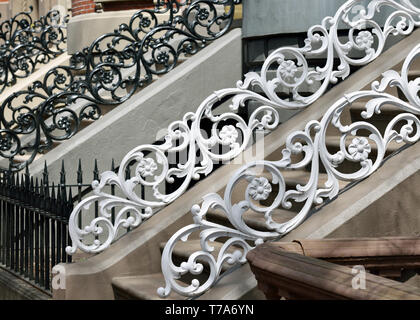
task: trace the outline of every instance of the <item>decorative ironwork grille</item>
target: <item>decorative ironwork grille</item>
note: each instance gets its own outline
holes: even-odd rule
[[[182,57],[187,57],[196,53],[208,43],[220,37],[228,31],[233,19],[235,7],[242,0],[158,0],[155,9],[140,10],[132,16],[128,24],[121,24],[117,30],[103,35],[94,41],[90,46],[71,56],[70,66],[59,66],[50,70],[41,81],[36,81],[26,90],[16,92],[5,100],[1,105],[0,156],[9,160],[11,171],[19,171],[34,161],[35,156],[51,148],[54,142],[69,139],[78,132],[81,122],[86,119],[97,120],[101,115],[101,105],[117,105],[127,100],[139,89],[151,83],[154,76],[165,74],[174,68]]]
[[[58,10],[51,10],[44,16],[35,21],[30,17],[34,7],[31,6],[27,12],[20,12],[10,19],[0,23],[0,93],[4,91],[6,87],[12,86],[20,78],[25,78],[35,71],[39,65],[46,64],[53,59],[66,51],[66,25],[68,17],[63,17]]]

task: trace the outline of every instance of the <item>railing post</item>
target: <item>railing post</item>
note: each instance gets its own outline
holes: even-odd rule
[[[79,158],[77,174],[78,193],[77,198],[78,203],[80,203],[82,199],[82,192],[83,174],[81,162],[81,159]],[[79,215],[78,220],[78,225],[80,229],[82,226],[82,215]]]
[[[43,179],[41,179],[40,182],[39,208],[40,218],[39,217],[40,236],[40,248],[39,253],[40,257],[39,266],[39,271],[40,277],[39,282],[41,287],[45,287],[45,267],[44,269],[45,263],[45,197],[44,192],[45,188]]]
[[[35,206],[34,199],[35,201],[34,190],[34,181],[33,177],[30,177],[29,193],[29,207],[30,205],[29,214],[29,278],[30,280],[34,280],[34,246],[34,231],[35,223],[34,224],[35,209],[34,211]]]
[[[56,209],[56,208],[55,185],[53,181],[52,186],[50,201],[51,223],[51,267],[55,265],[56,265],[56,252],[55,254],[56,246],[56,213],[55,215]]]
[[[34,278],[37,285],[40,281],[40,267],[39,269],[40,261],[40,229],[39,218],[40,214],[39,205],[40,207],[39,198],[39,183],[38,178],[35,179],[34,200],[34,212],[33,210],[35,223],[34,224],[35,232],[35,236],[34,240],[35,242],[34,249],[35,263],[34,270],[35,274]]]
[[[44,239],[45,245],[45,262],[44,266],[45,270],[45,289],[49,290],[50,286],[50,254],[51,250],[50,243],[50,239],[51,231],[50,233],[51,217],[51,212],[50,191],[49,189],[48,178],[46,182],[44,179],[44,183],[45,211],[46,212],[45,219],[45,227],[44,225],[45,233]]]

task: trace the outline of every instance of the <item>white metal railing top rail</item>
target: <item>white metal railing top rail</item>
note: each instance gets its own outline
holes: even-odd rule
[[[246,74],[244,81],[239,81],[236,87],[217,91],[204,100],[195,112],[188,112],[181,121],[176,121],[169,125],[164,144],[158,145],[147,144],[136,147],[123,158],[118,173],[108,171],[101,174],[100,181],[92,181],[94,195],[83,200],[74,208],[69,221],[69,231],[73,246],[66,248],[68,254],[73,254],[78,249],[88,252],[95,253],[103,251],[116,239],[120,229],[137,227],[146,219],[181,196],[187,189],[191,182],[211,173],[216,162],[229,161],[239,155],[249,144],[255,132],[270,131],[279,125],[279,115],[277,109],[303,109],[315,101],[326,91],[328,84],[337,82],[339,78],[343,79],[350,74],[350,65],[362,66],[372,61],[383,51],[386,39],[391,35],[409,35],[420,22],[420,9],[407,0],[371,0],[366,6],[360,1],[353,0],[345,2],[333,17],[326,17],[321,24],[310,28],[303,48],[283,47],[276,50],[265,61],[260,75],[253,73]],[[85,227],[78,226],[79,216],[93,203],[99,204],[99,216],[92,218]],[[236,112],[250,101],[257,102],[260,106],[253,111],[246,120]],[[299,91],[303,84],[311,84],[315,82],[321,82],[319,89],[310,96],[300,96]],[[306,58],[326,55],[325,66],[310,69]],[[276,232],[271,233],[273,237],[292,228],[302,220],[302,215],[287,225],[275,226]],[[348,41],[344,43],[339,40],[337,30],[340,23],[345,23],[349,28]],[[294,98],[286,101],[275,93],[281,88],[292,88]],[[383,7],[392,8],[382,27],[376,22]],[[226,100],[230,102],[230,111],[219,114],[214,110]],[[120,196],[111,195],[105,191],[104,186],[110,184],[119,188]],[[283,200],[286,206],[288,197],[302,196],[313,189],[302,190],[287,194],[287,198]],[[166,192],[162,190],[163,185],[177,181],[178,185],[174,191]],[[125,170],[134,163],[135,171],[133,177],[126,180]],[[184,154],[185,160],[171,167],[170,159],[176,159],[177,154]],[[337,185],[330,185],[331,189],[320,191],[316,198],[318,199],[325,194],[335,192]],[[363,58],[350,58],[349,53],[353,50],[363,53]],[[211,123],[211,128],[204,134],[203,120]],[[336,56],[342,61],[336,71],[333,61]],[[319,124],[315,122],[308,125],[307,131],[318,128]],[[302,138],[312,145],[308,133],[301,133]],[[292,152],[302,151],[296,145],[292,145],[288,144]],[[269,79],[269,70],[276,69],[274,78]],[[263,91],[264,95],[254,92],[255,86]],[[112,210],[115,214],[115,222],[110,218]],[[311,160],[312,154],[308,153],[305,161]],[[259,180],[255,183],[265,185],[266,181]],[[272,167],[271,171],[276,174],[278,169]],[[198,210],[197,219],[202,218]]]
[[[420,137],[420,99],[418,95],[420,88],[420,77],[410,82],[407,75],[414,59],[420,55],[420,45],[416,45],[404,62],[401,73],[391,70],[385,72],[381,81],[372,83],[372,90],[352,92],[337,100],[328,110],[319,122],[315,119],[307,123],[304,130],[293,132],[288,136],[286,145],[282,152],[283,158],[276,161],[258,161],[246,164],[233,174],[228,183],[223,198],[217,194],[209,194],[203,197],[203,205],[193,205],[191,212],[195,223],[184,227],[173,235],[167,243],[162,254],[161,266],[167,286],[158,289],[158,294],[163,297],[167,297],[171,291],[190,297],[198,296],[212,287],[223,274],[222,266],[228,264],[229,268],[245,263],[247,252],[259,244],[284,236],[303,222],[314,205],[319,206],[327,199],[333,199],[339,193],[339,181],[359,181],[369,176],[376,171],[384,161],[385,154],[391,143],[410,144],[418,141]],[[187,242],[192,233],[199,233],[201,250],[192,253],[181,265],[175,265],[172,258],[175,245],[181,241]],[[302,169],[310,165],[310,177],[305,185],[287,186],[282,172],[295,169]],[[384,106],[392,106],[400,111],[387,124],[384,132],[368,121],[376,114],[380,114]],[[265,220],[267,231],[255,230],[244,221],[243,214],[249,210],[258,214]],[[330,126],[336,127],[340,135],[340,146],[337,152],[331,154],[326,145],[327,128]],[[342,117],[352,104],[362,101],[365,109],[360,114],[367,121],[346,121]],[[293,218],[285,222],[276,222],[276,209],[290,210],[292,203],[303,203],[302,207]],[[208,221],[206,215],[210,209],[221,210],[233,227],[229,227]],[[188,273],[196,277],[203,273],[206,264],[209,270],[208,279],[202,283],[197,279],[192,280],[190,285],[183,285],[176,281]],[[241,180],[247,184],[242,201],[233,203],[232,196]],[[406,98],[407,102],[385,92],[388,87],[398,87]],[[347,163],[356,163],[358,168],[351,172],[339,166]],[[324,184],[320,184],[319,177],[323,167],[329,178]],[[212,243],[223,237],[223,244],[216,254]],[[268,199],[271,203],[262,205],[259,201]],[[373,145],[376,145],[376,156],[372,155]],[[291,155],[301,155],[298,161]],[[273,185],[279,186],[274,190]]]

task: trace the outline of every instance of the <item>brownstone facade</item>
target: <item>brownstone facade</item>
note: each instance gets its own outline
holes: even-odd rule
[[[95,4],[94,0],[72,0],[72,15],[75,16],[83,14],[91,13],[95,12]]]
[[[135,1],[131,0],[132,1],[112,1],[102,2],[102,6],[104,11],[119,11],[123,10],[142,9],[153,8],[154,6],[154,1],[152,0],[139,0]]]

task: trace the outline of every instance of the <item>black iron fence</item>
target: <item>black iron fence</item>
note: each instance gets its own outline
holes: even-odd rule
[[[93,170],[90,174],[84,173],[80,159],[77,165],[77,169],[72,167],[73,176],[75,183],[67,183],[68,174],[63,161],[61,166],[59,182],[50,182],[50,174],[45,163],[43,174],[38,177],[31,176],[27,167],[24,174],[10,171],[0,172],[0,265],[39,288],[47,291],[51,291],[52,268],[62,262],[72,262],[72,258],[65,253],[65,248],[71,244],[68,231],[68,220],[75,204],[81,201],[84,197],[92,192],[91,183],[83,183],[86,181],[99,180],[98,160],[94,159]],[[93,212],[94,216],[98,217],[98,203],[94,203]],[[111,170],[117,172],[117,168],[113,159],[110,165]],[[131,176],[131,169],[129,165],[125,173],[128,180]],[[115,195],[115,185],[109,186],[111,194]],[[111,219],[115,222],[115,211],[113,211]],[[78,225],[82,226],[81,219]],[[127,216],[131,215],[128,211]]]
[[[61,262],[71,262],[71,257],[64,252],[69,242],[68,233],[68,219],[73,207],[73,203],[71,189],[64,185],[49,184],[48,179],[33,179],[27,170],[23,175],[14,174],[5,172],[0,174],[0,262],[3,266],[46,290],[50,290],[51,270],[53,266]]]

